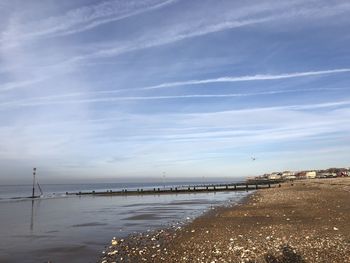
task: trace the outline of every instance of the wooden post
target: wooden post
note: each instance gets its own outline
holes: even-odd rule
[[[33,168],[33,181],[32,194],[32,198],[36,197],[35,196],[35,182],[36,168]]]

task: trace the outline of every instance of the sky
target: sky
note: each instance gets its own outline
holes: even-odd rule
[[[214,0],[94,0],[57,1],[53,0],[0,0],[0,184],[30,182],[32,167],[37,167],[41,182],[62,182],[117,181],[123,178],[180,177],[228,177],[257,175],[275,171],[350,167],[350,1],[300,0],[285,1],[255,0],[248,1]]]

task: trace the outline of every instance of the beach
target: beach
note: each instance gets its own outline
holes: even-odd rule
[[[350,177],[344,178],[303,180],[285,183],[269,189],[262,189],[257,191],[238,204],[216,208],[197,218],[185,226],[175,226],[156,231],[137,234],[124,239],[114,238],[104,252],[100,262],[106,263],[115,262],[259,262],[277,263],[284,262],[350,262]]]

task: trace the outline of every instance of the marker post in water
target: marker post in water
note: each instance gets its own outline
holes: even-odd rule
[[[36,197],[35,196],[35,180],[36,172],[36,168],[33,168],[33,183],[32,194],[32,198]]]

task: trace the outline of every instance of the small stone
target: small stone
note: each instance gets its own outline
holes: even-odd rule
[[[117,241],[113,239],[111,242],[112,245],[115,246],[119,243]]]

